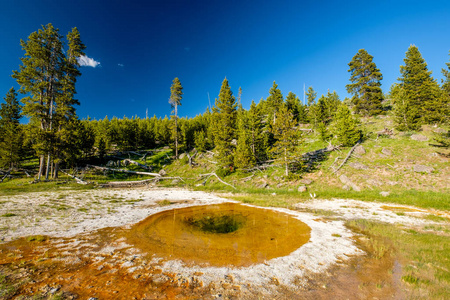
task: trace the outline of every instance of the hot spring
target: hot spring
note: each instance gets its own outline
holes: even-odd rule
[[[304,223],[288,214],[272,210],[242,205],[234,203],[224,203],[224,204],[197,206],[167,210],[150,216],[125,232],[128,243],[150,255],[156,255],[166,260],[179,259],[188,265],[213,266],[233,266],[238,267],[261,263],[274,258],[288,255],[310,240],[310,228]]]

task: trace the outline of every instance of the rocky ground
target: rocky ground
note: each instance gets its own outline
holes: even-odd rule
[[[449,212],[421,209],[410,207],[352,200],[312,200],[297,204],[294,210],[271,208],[299,219],[311,228],[311,237],[309,242],[287,256],[273,259],[264,263],[241,268],[188,266],[180,261],[160,258],[130,246],[124,238],[117,234],[117,230],[123,230],[153,214],[166,210],[190,206],[231,202],[225,195],[217,196],[213,194],[179,189],[143,189],[101,189],[97,190],[35,193],[0,198],[0,250],[0,265],[19,266],[22,262],[21,272],[8,271],[9,276],[20,276],[33,279],[21,283],[18,293],[27,297],[37,293],[48,295],[59,293],[67,298],[130,299],[148,299],[177,296],[188,298],[202,297],[211,298],[236,297],[240,298],[267,297],[276,294],[287,297],[311,286],[311,278],[322,276],[334,268],[347,265],[351,261],[366,254],[355,244],[355,234],[343,225],[346,220],[361,218],[396,224],[407,227],[422,227],[440,222],[426,216],[437,216],[444,220],[450,218]],[[18,239],[32,236],[36,238]]]

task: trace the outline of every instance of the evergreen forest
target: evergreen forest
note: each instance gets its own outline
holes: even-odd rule
[[[153,153],[159,149],[169,150],[170,157],[174,162],[187,152],[190,164],[193,153],[213,153],[215,167],[214,172],[220,179],[236,172],[247,172],[271,166],[282,169],[285,178],[293,178],[311,170],[312,166],[304,144],[310,134],[316,134],[328,149],[352,147],[367,140],[373,133],[367,131],[364,120],[381,116],[392,116],[394,123],[391,129],[400,132],[419,132],[423,125],[438,125],[448,129],[450,117],[450,62],[443,62],[442,72],[444,79],[440,83],[434,78],[418,48],[412,45],[407,49],[404,60],[400,64],[398,82],[392,84],[389,89],[382,89],[383,71],[378,69],[375,58],[364,49],[359,49],[348,64],[349,82],[346,88],[351,97],[342,99],[334,90],[319,96],[312,86],[305,93],[306,103],[302,103],[299,96],[291,92],[281,91],[275,81],[268,89],[267,97],[251,103],[250,108],[244,108],[241,103],[242,90],[231,86],[232,78],[222,80],[220,91],[212,107],[206,107],[205,112],[192,118],[181,117],[183,100],[183,83],[177,77],[167,89],[169,100],[167,117],[119,118],[106,116],[102,119],[80,119],[75,111],[84,99],[76,99],[76,82],[81,73],[77,58],[84,54],[85,46],[76,27],[64,37],[51,23],[30,34],[26,41],[21,41],[23,56],[12,76],[21,88],[5,91],[0,110],[0,164],[2,180],[21,174],[34,177],[35,181],[56,179],[60,176],[59,172],[83,168],[88,165],[105,166],[117,157],[126,153]],[[436,135],[433,143],[448,150],[450,136],[447,130]]]

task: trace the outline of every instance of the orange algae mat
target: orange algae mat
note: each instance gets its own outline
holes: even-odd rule
[[[149,254],[154,254],[165,259],[179,259],[188,265],[211,266],[247,266],[282,256],[286,256],[300,247],[310,239],[310,228],[304,223],[288,214],[267,209],[253,207],[232,203],[198,206],[170,210],[154,214],[122,233],[127,239],[127,243]]]

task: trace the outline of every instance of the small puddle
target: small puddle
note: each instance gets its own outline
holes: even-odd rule
[[[309,241],[311,228],[304,223],[290,215],[272,210],[253,207],[232,203],[198,206],[169,210],[152,215],[123,233],[128,243],[150,255],[155,254],[166,259],[179,259],[188,265],[215,266],[234,266],[238,267],[261,263],[274,258],[288,255]]]

